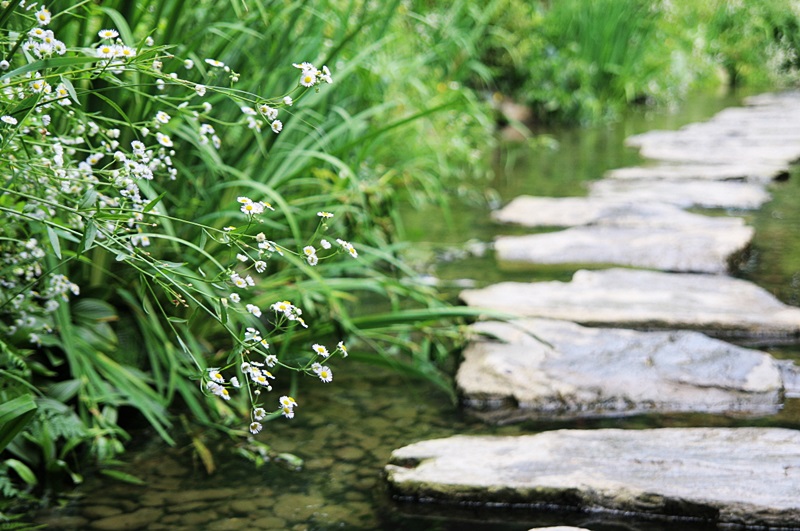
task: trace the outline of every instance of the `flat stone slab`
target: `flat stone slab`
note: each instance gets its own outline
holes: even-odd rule
[[[663,202],[684,208],[693,207],[748,210],[757,209],[771,199],[763,184],[749,182],[676,180],[670,179],[653,180],[640,178],[641,179],[605,179],[589,183],[589,198],[620,202],[626,201],[632,203]]]
[[[620,329],[589,328],[565,321],[538,319],[522,319],[511,322],[486,321],[474,324],[470,328],[486,338],[469,343],[456,376],[456,382],[464,405],[471,413],[485,421],[499,423],[546,418],[601,417],[652,413],[691,412],[763,415],[776,413],[781,403],[782,375],[780,364],[766,353],[737,346],[690,331],[642,332]]]
[[[523,195],[513,198],[504,208],[492,212],[491,216],[494,221],[501,223],[516,224],[529,227],[542,227],[551,226],[564,227],[585,225],[597,222],[602,219],[612,218],[630,214],[636,206],[629,201],[625,201],[601,199],[590,199],[586,197],[568,197],[556,198]]]
[[[743,220],[735,217],[711,217],[687,212],[678,206],[665,202],[646,202],[631,200],[608,199],[596,197],[571,197],[553,198],[522,195],[513,199],[503,208],[492,213],[492,219],[498,222],[531,227],[544,227],[551,226],[570,227],[586,225],[599,225],[611,227],[625,227],[645,229],[654,228],[684,228],[701,227],[726,230],[744,226]]]
[[[610,170],[603,175],[609,179],[685,180],[726,181],[744,181],[760,183],[788,177],[787,165],[778,164],[754,163],[720,164],[711,164],[673,163],[642,166],[634,166]]]
[[[683,162],[695,161],[705,163],[758,162],[789,164],[800,158],[800,129],[798,125],[800,110],[796,105],[775,104],[727,109],[706,122],[692,124],[675,131],[652,131],[626,138],[626,145],[639,148],[641,155],[647,158]]]
[[[706,122],[691,124],[677,130],[655,130],[628,137],[625,141],[626,146],[641,148],[659,146],[686,147],[690,148],[695,146],[729,148],[750,147],[784,147],[797,146],[800,141],[800,128],[797,124],[800,114],[795,112],[793,118],[787,122],[783,113],[776,113],[766,116],[755,115],[747,109],[728,109]]]
[[[581,266],[610,264],[670,271],[720,274],[728,271],[731,259],[741,254],[749,244],[754,234],[754,229],[739,223],[721,223],[729,221],[742,221],[734,218],[710,218],[706,220],[721,222],[713,225],[706,223],[698,226],[666,227],[616,227],[600,226],[578,227],[556,232],[518,236],[502,236],[495,239],[495,254],[500,268],[518,268],[520,264],[573,264]]]
[[[682,329],[702,331],[714,336],[746,339],[753,344],[769,344],[779,340],[797,340],[800,335],[800,308],[785,305],[765,290],[747,281],[719,275],[684,274],[614,268],[600,271],[577,271],[570,282],[551,281],[530,283],[503,282],[481,289],[465,290],[460,293],[461,299],[471,306],[497,310],[517,316],[550,318],[571,321],[586,325],[626,328],[671,330]]]
[[[797,109],[796,105],[800,105],[800,92],[796,91],[788,90],[787,91],[771,92],[762,93],[747,97],[742,101],[745,105],[754,107],[776,105],[790,105]]]
[[[800,138],[800,105],[795,103],[791,105],[781,104],[769,107],[765,106],[753,107],[732,107],[722,110],[706,122],[697,123],[688,125],[681,129],[682,131],[693,132],[701,131],[705,127],[721,128],[729,134],[725,136],[735,136],[749,138],[770,139],[779,142],[784,142]]]
[[[722,142],[714,144],[699,144],[688,141],[679,143],[650,143],[643,145],[640,149],[640,155],[646,158],[665,161],[707,163],[764,163],[788,166],[800,159],[800,145],[773,145],[769,144],[759,145],[753,145],[746,142]]]
[[[796,526],[800,519],[800,431],[775,428],[666,428],[651,430],[562,430],[518,437],[462,436],[423,441],[395,450],[385,468],[387,480],[396,495],[425,500],[490,504],[520,504],[528,506],[559,507],[593,511],[618,511],[643,514],[653,517],[685,517],[716,523],[755,526]]]

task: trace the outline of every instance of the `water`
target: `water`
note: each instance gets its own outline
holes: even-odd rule
[[[290,452],[305,460],[300,471],[273,461],[258,469],[239,457],[216,463],[217,471],[210,476],[196,456],[186,435],[178,433],[185,445],[167,449],[151,433],[139,433],[140,444],[126,456],[126,470],[145,480],[143,487],[115,483],[97,474],[69,495],[66,507],[31,516],[63,529],[84,529],[93,523],[107,529],[122,528],[119,511],[137,515],[148,529],[232,529],[351,530],[395,529],[427,531],[513,531],[552,525],[574,525],[598,531],[627,530],[667,531],[677,524],[609,515],[522,508],[491,509],[447,507],[394,500],[387,491],[381,473],[393,450],[416,441],[461,433],[514,435],[559,428],[591,429],[613,427],[632,429],[679,426],[776,426],[800,428],[800,400],[790,400],[779,414],[758,420],[706,415],[670,415],[560,422],[535,422],[499,427],[486,426],[463,415],[445,394],[426,384],[380,368],[342,362],[333,383],[303,385],[296,419],[271,421],[258,439],[271,444],[275,452]],[[622,145],[625,136],[654,129],[673,129],[687,123],[705,120],[723,107],[739,103],[736,97],[695,97],[675,113],[633,113],[619,124],[583,130],[567,129],[548,132],[560,148],[547,151],[508,146],[498,161],[498,177],[492,188],[503,202],[521,194],[560,196],[584,195],[586,181],[600,178],[605,170],[639,163],[638,154]],[[427,261],[419,266],[449,283],[484,285],[502,280],[569,279],[573,270],[550,268],[516,272],[498,271],[490,254],[479,256],[470,252],[497,234],[515,230],[491,224],[487,207],[454,204],[454,226],[434,223],[440,214],[436,210],[406,216],[406,232],[417,248],[427,249]],[[789,304],[800,302],[800,174],[788,182],[772,185],[774,200],[750,218],[758,231],[749,263],[738,275],[764,286]],[[233,441],[206,436],[205,443],[214,451],[226,449]],[[778,357],[800,359],[795,347],[770,349]],[[681,529],[698,531],[715,528],[704,524],[679,523]]]

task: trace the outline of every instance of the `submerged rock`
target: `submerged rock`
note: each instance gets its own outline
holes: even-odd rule
[[[765,290],[747,281],[716,275],[666,273],[615,268],[601,271],[577,271],[570,282],[551,281],[530,283],[502,282],[482,289],[461,291],[460,298],[471,306],[497,310],[519,316],[552,318],[590,325],[643,329],[683,329],[704,331],[712,335],[746,339],[754,344],[790,339],[795,341],[800,335],[800,309],[783,304]]]
[[[569,322],[539,319],[524,319],[511,322],[488,321],[475,324],[472,329],[488,338],[473,342],[467,347],[456,377],[456,382],[464,405],[484,421],[505,422],[542,418],[598,417],[648,413],[692,412],[765,414],[777,412],[780,403],[781,371],[776,361],[766,353],[735,346],[694,332],[638,332],[629,330],[587,328]]]
[[[734,209],[757,209],[771,198],[762,184],[730,181],[651,180],[652,179],[605,179],[589,183],[590,198],[637,203],[652,202],[665,202],[684,208],[694,207]]]
[[[671,271],[720,274],[730,270],[729,263],[746,249],[753,237],[754,229],[743,225],[737,218],[709,218],[707,222],[694,226],[685,225],[680,227],[626,227],[604,226],[577,227],[557,232],[519,236],[500,236],[495,241],[496,257],[501,268],[522,263],[533,264],[575,264],[580,265],[597,264],[602,265],[611,264]]]
[[[134,511],[106,517],[91,522],[90,527],[93,529],[115,531],[143,529],[159,520],[163,514],[163,510],[155,508],[142,508]]]
[[[693,518],[716,523],[758,526],[791,526],[800,520],[800,430],[766,428],[668,428],[651,430],[563,430],[518,437],[460,436],[420,442],[395,450],[385,470],[388,481],[395,494],[417,499],[488,504],[517,504],[572,508],[595,511],[623,511],[651,516]]]

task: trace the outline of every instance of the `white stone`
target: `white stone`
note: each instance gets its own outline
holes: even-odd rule
[[[762,184],[745,182],[725,181],[662,180],[643,179],[604,179],[589,183],[589,198],[609,201],[639,203],[654,202],[665,202],[684,208],[694,207],[732,209],[756,209],[769,200],[770,195]]]
[[[743,251],[752,239],[754,231],[751,227],[724,225],[717,227],[647,228],[610,227],[578,227],[556,232],[519,236],[499,236],[494,243],[499,267],[519,269],[520,264],[570,264],[579,266],[608,264],[670,271],[720,274],[728,271],[730,260]]]
[[[768,164],[760,161],[759,163],[713,164],[674,163],[627,167],[610,170],[605,173],[605,177],[611,179],[648,179],[655,180],[660,179],[679,180],[738,181],[767,182],[788,176],[786,164]]]
[[[493,220],[502,223],[517,224],[530,227],[537,227],[556,226],[561,227],[585,225],[595,222],[602,218],[629,211],[633,205],[628,201],[604,200],[593,200],[583,197],[566,197],[560,198],[538,197],[523,195],[513,199],[502,209],[492,212],[491,216]]]
[[[649,228],[693,228],[700,227],[730,229],[744,226],[743,219],[734,217],[713,217],[687,212],[676,205],[665,202],[645,202],[633,200],[606,199],[591,197],[573,197],[559,198],[537,197],[523,195],[514,199],[500,210],[493,212],[492,216],[495,221],[531,227],[599,225],[610,227]]]
[[[740,347],[693,332],[683,331],[661,332],[639,332],[621,329],[588,328],[564,321],[537,319],[524,319],[511,322],[485,321],[471,326],[486,339],[473,341],[465,350],[455,381],[463,404],[480,418],[494,423],[533,419],[613,416],[649,413],[687,412],[767,414],[776,413],[781,402],[782,379],[779,364],[766,353]]]
[[[523,226],[534,227],[560,226],[564,227],[597,224],[606,226],[643,228],[668,227],[697,227],[742,226],[743,220],[736,218],[711,217],[687,212],[675,205],[667,202],[644,202],[633,199],[625,200],[590,197],[572,197],[558,198],[538,197],[522,195],[515,198],[501,209],[492,213],[492,217],[496,222],[518,224]]]
[[[733,163],[762,163],[787,166],[800,160],[800,142],[791,144],[777,145],[772,144],[756,145],[743,141],[714,144],[700,144],[688,142],[684,144],[647,144],[641,147],[640,155],[646,158],[665,161],[680,162],[688,162],[712,164]]]
[[[482,289],[461,291],[460,297],[469,305],[519,316],[551,318],[572,321],[580,324],[643,329],[686,329],[703,331],[716,336],[745,338],[754,343],[800,336],[800,309],[783,304],[765,290],[747,281],[718,275],[684,274],[614,268],[601,271],[577,271],[570,282],[502,282]]]
[[[773,428],[667,428],[652,430],[563,430],[518,437],[462,436],[423,441],[395,450],[385,470],[393,491],[404,496],[453,502],[533,504],[578,508],[591,511],[621,511],[667,517],[691,517],[716,523],[758,526],[796,526],[800,519],[800,430]]]

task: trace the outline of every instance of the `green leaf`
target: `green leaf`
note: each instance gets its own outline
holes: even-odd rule
[[[42,71],[50,68],[54,68],[62,66],[70,66],[97,62],[99,58],[95,57],[86,56],[84,57],[59,57],[36,61],[0,75],[0,82],[20,76],[29,72]]]
[[[220,299],[219,310],[219,315],[220,321],[223,325],[227,323],[228,319],[227,311],[227,307],[225,303],[221,300]]]
[[[25,428],[32,418],[36,411],[37,407],[31,395],[22,395],[0,405],[0,452]]]
[[[161,200],[164,196],[165,196],[166,192],[163,192],[157,197],[151,201],[146,204],[142,211],[144,213],[150,212]]]
[[[60,259],[62,258],[60,245],[59,241],[58,236],[52,227],[48,225],[46,228],[51,245],[56,256]]]
[[[16,459],[7,459],[4,461],[7,466],[15,471],[25,483],[31,486],[37,485],[38,481],[34,473],[27,465]]]
[[[70,96],[76,105],[80,106],[80,103],[78,99],[77,94],[71,82],[68,77],[61,76],[60,78],[62,83],[67,90]]]
[[[109,322],[118,320],[118,316],[116,308],[111,304],[100,299],[89,298],[79,300],[72,305],[72,310],[77,320],[88,322]]]
[[[76,207],[80,210],[93,207],[98,199],[98,193],[93,187],[84,194],[79,203]]]
[[[89,219],[86,224],[86,228],[84,234],[84,240],[82,248],[83,252],[89,251],[92,247],[98,231],[97,226],[93,221],[94,220]]]
[[[47,387],[47,395],[52,398],[60,402],[65,403],[77,396],[78,392],[81,387],[81,383],[80,379],[71,379],[55,383]]]

